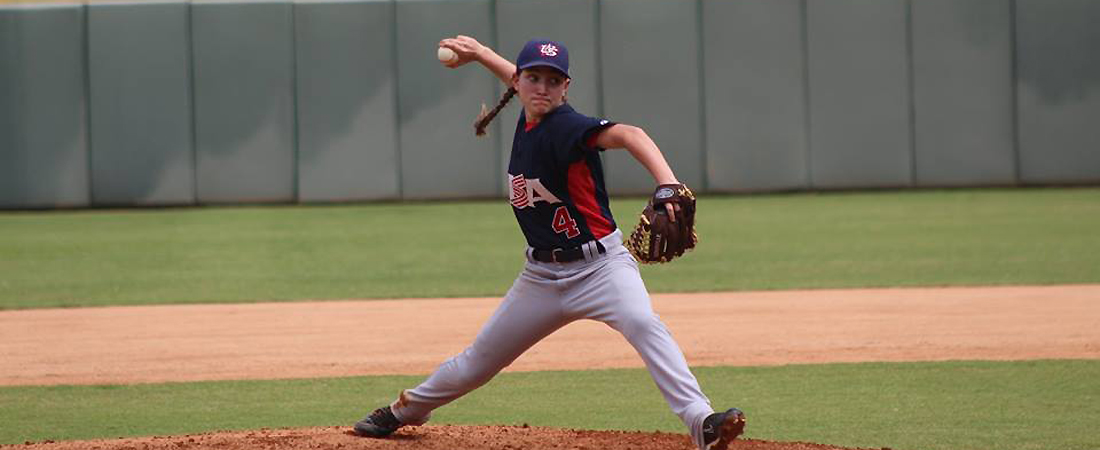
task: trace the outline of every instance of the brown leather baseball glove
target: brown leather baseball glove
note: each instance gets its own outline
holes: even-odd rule
[[[696,202],[695,196],[687,186],[682,184],[662,184],[657,187],[654,194],[640,216],[639,222],[625,244],[639,262],[645,264],[668,262],[694,248],[698,240],[694,225]],[[673,216],[669,215],[666,204],[671,204],[673,208]]]

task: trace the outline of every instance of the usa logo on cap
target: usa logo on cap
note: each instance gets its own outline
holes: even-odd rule
[[[563,43],[557,41],[542,39],[533,39],[526,43],[516,59],[516,64],[517,72],[534,67],[541,66],[549,67],[557,70],[567,77],[569,77],[569,51]]]

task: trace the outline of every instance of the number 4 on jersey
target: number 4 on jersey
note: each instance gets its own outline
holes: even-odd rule
[[[576,221],[571,217],[567,207],[563,205],[556,209],[554,214],[552,228],[555,233],[565,233],[568,238],[574,238],[580,234]]]

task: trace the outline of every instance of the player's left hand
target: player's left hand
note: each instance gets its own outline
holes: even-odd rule
[[[669,203],[665,203],[666,214],[668,215],[670,220],[675,223],[676,221],[676,212],[680,210],[681,208],[679,204]]]
[[[626,244],[637,260],[642,263],[665,263],[694,248],[698,240],[694,227],[695,205],[695,196],[685,184],[660,184],[641,215],[639,224],[632,233]]]

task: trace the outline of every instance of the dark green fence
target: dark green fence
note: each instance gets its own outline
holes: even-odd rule
[[[573,76],[569,100],[582,112],[644,127],[660,146],[682,180],[705,192],[1100,183],[1100,1],[1082,0],[352,0],[348,1],[177,2],[62,4],[0,4],[0,208],[29,208],[485,197],[504,196],[504,169],[518,106],[508,106],[488,138],[474,138],[471,125],[482,104],[495,104],[503,86],[481,69],[447,70],[435,60],[435,43],[444,36],[468,33],[512,58],[526,39],[551,36],[570,45]],[[648,192],[653,181],[624,151],[605,154],[609,186],[614,193]]]

